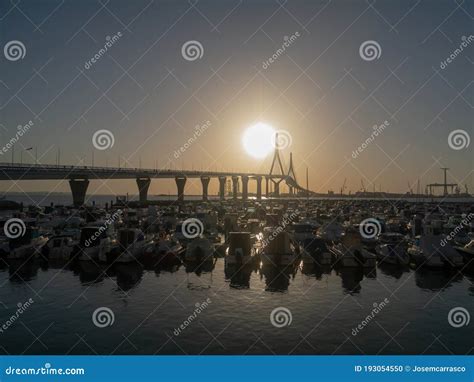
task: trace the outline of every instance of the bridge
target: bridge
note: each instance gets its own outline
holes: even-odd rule
[[[160,178],[175,179],[177,188],[178,202],[184,202],[185,185],[188,178],[200,178],[202,186],[202,197],[204,201],[208,200],[208,186],[211,178],[217,178],[219,182],[219,194],[222,201],[225,197],[225,185],[228,178],[232,179],[232,196],[235,201],[238,197],[239,180],[242,184],[242,200],[248,200],[248,185],[250,180],[256,180],[256,199],[262,199],[262,180],[265,179],[266,184],[265,195],[269,198],[270,191],[269,182],[273,183],[273,191],[272,196],[280,196],[279,184],[284,181],[288,186],[291,194],[298,192],[309,192],[298,185],[293,167],[293,163],[291,153],[289,171],[285,173],[280,157],[278,148],[276,149],[269,174],[255,173],[182,170],[160,169],[132,168],[85,166],[30,164],[8,163],[0,163],[0,180],[7,181],[32,180],[69,180],[74,206],[83,206],[90,180],[97,179],[107,180],[112,179],[136,179],[141,204],[147,202],[148,191],[152,178]],[[278,164],[278,173],[275,172],[275,164]]]

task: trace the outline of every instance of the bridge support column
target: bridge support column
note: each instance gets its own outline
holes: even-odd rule
[[[187,178],[184,176],[176,176],[175,179],[177,187],[177,196],[178,194],[177,200],[179,203],[183,203],[184,201],[184,191]]]
[[[256,196],[258,200],[261,200],[262,196],[262,178],[263,177],[259,176],[255,178],[257,183],[257,189]]]
[[[86,192],[89,184],[89,180],[87,179],[70,179],[69,182],[72,194],[73,199],[73,203],[75,207],[79,207],[83,205],[84,204]]]
[[[201,178],[202,188],[203,189],[202,198],[203,201],[207,201],[208,199],[208,186],[210,181],[210,177],[206,176],[202,176]]]
[[[247,176],[243,176],[241,177],[242,181],[242,198],[243,200],[247,200],[248,198],[248,187],[249,177]]]
[[[151,178],[137,178],[136,180],[139,192],[139,199],[140,203],[146,203],[147,201],[147,196],[149,187],[151,182]]]
[[[269,178],[267,177],[265,178],[266,184],[266,188],[265,192],[267,199],[269,196]]]
[[[280,182],[281,181],[273,181],[272,179],[272,184],[273,182],[274,186],[273,196],[277,196],[277,198],[280,194],[279,190]]]
[[[233,195],[233,199],[236,200],[238,196],[238,187],[239,177],[237,176],[232,176]]]
[[[219,179],[219,191],[220,201],[225,200],[225,190],[226,180],[227,180],[225,176],[221,176],[217,179]]]

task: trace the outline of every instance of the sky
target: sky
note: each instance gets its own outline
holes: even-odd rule
[[[19,1],[0,0],[0,138],[2,162],[35,162],[54,164],[59,159],[60,164],[108,166],[120,166],[269,172],[272,155],[259,160],[249,155],[241,144],[245,129],[261,121],[284,133],[291,143],[281,151],[286,167],[292,151],[298,181],[305,185],[305,171],[309,171],[309,188],[316,192],[339,191],[346,178],[347,190],[373,189],[403,193],[420,182],[422,191],[427,183],[443,181],[441,167],[450,167],[448,180],[474,191],[473,158],[473,125],[474,3],[436,0],[366,1],[359,0],[287,1],[258,0],[172,1],[145,0],[73,1],[51,0]],[[0,182],[0,191],[69,191],[68,182],[46,181]],[[88,193],[137,193],[134,180],[116,181],[91,181]],[[95,132],[106,129],[113,137],[113,145],[104,150],[96,149],[93,140]],[[153,180],[149,193],[176,193],[174,181]],[[9,149],[4,146],[17,134],[17,126],[31,122],[33,126]],[[12,40],[22,42],[20,58],[7,55],[6,47]],[[209,125],[179,156],[174,153],[195,135],[196,126]],[[191,41],[198,41],[198,56],[188,56],[182,46]],[[186,193],[198,194],[202,188],[198,180],[187,183]],[[210,193],[217,193],[218,180],[211,180]],[[375,56],[360,48],[367,44],[375,48]],[[464,40],[466,47],[455,53]],[[108,41],[107,51],[100,53]],[[369,144],[358,149],[369,138]]]

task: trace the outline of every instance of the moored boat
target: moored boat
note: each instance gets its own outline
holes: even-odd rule
[[[142,257],[146,251],[151,249],[154,244],[152,240],[148,239],[141,229],[137,228],[121,228],[118,232],[118,239],[116,244],[109,253],[106,254],[99,257],[101,261],[114,262],[118,262],[123,263],[136,261]]]
[[[186,248],[185,261],[199,263],[212,262],[214,255],[214,247],[212,243],[208,239],[201,237],[196,238],[189,242]]]
[[[24,232],[21,236],[9,239],[8,246],[9,251],[7,257],[9,259],[19,259],[29,257],[35,257],[41,253],[41,248],[47,243],[48,239],[44,236],[40,234],[38,228],[30,226],[26,226]]]
[[[332,262],[332,255],[327,246],[326,242],[320,238],[313,238],[311,239],[307,239],[303,242],[301,246],[302,250],[302,257],[303,263],[314,263],[320,265],[330,265]]]
[[[424,235],[415,239],[408,251],[412,261],[418,266],[424,266],[437,268],[446,266],[453,267],[459,267],[463,265],[463,257],[440,235]]]
[[[293,264],[299,258],[299,252],[297,246],[291,239],[289,233],[285,231],[282,231],[263,240],[264,244],[261,250],[261,260],[263,264],[280,265],[286,265]]]
[[[376,267],[376,255],[364,248],[360,240],[358,233],[351,233],[344,237],[341,243],[336,244],[329,248],[335,259],[335,266],[346,267],[354,267],[371,268]]]
[[[240,266],[245,265],[252,263],[255,254],[255,250],[252,245],[250,232],[229,232],[229,246],[226,251],[225,262],[230,265],[236,265]]]
[[[67,235],[57,235],[50,238],[47,243],[43,246],[41,250],[41,254],[44,258],[50,260],[59,259],[68,260],[71,256],[73,252],[74,248],[76,244],[71,236]]]

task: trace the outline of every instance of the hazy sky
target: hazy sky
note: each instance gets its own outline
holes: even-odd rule
[[[22,148],[37,147],[40,163],[55,163],[59,146],[61,164],[91,164],[93,150],[95,165],[117,165],[119,155],[132,166],[154,167],[230,169],[267,172],[272,156],[260,160],[250,157],[243,149],[241,139],[245,128],[260,120],[286,132],[292,137],[292,145],[284,150],[286,165],[292,150],[298,178],[304,183],[305,170],[309,168],[310,188],[321,193],[331,189],[337,192],[346,177],[348,189],[359,191],[362,178],[369,190],[374,182],[377,189],[404,192],[420,178],[421,185],[442,180],[441,166],[451,167],[451,180],[474,189],[474,142],[464,149],[454,151],[447,142],[451,131],[461,129],[474,139],[473,120],[474,92],[473,82],[474,40],[443,69],[439,66],[473,33],[474,2],[428,1],[256,1],[223,0],[207,1],[78,1],[42,0],[14,2],[0,0],[0,41],[2,49],[9,41],[18,40],[24,44],[26,53],[23,59],[12,61],[0,55],[0,137],[2,146],[15,136],[18,124],[35,123],[15,146],[15,160],[19,162]],[[1,191],[69,190],[67,182],[25,181],[17,183],[1,181]],[[134,180],[109,182],[91,181],[89,193],[136,192]],[[92,135],[99,129],[111,130],[115,140],[113,147],[103,151],[94,149]],[[190,62],[182,56],[182,45],[191,40],[198,40],[203,46],[202,57]],[[358,49],[368,40],[378,42],[381,56],[373,60],[363,60]],[[173,153],[193,135],[195,127],[207,121],[211,124],[177,160]],[[390,124],[354,159],[353,153],[385,120]],[[175,192],[174,182],[154,180],[150,193]],[[115,39],[95,63],[87,64],[114,35]],[[200,182],[188,182],[186,193],[200,193]],[[34,149],[22,153],[23,161],[34,161]],[[295,36],[282,53],[276,53],[290,36]],[[1,161],[11,161],[11,149],[2,155]],[[211,180],[211,192],[216,192],[218,182]],[[276,59],[269,65],[262,64],[275,54]]]

